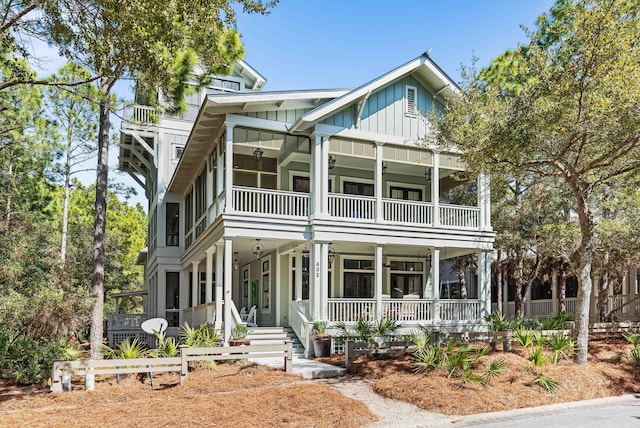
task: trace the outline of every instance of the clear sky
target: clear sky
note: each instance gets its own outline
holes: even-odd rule
[[[355,88],[431,49],[431,57],[455,82],[460,80],[460,63],[470,65],[473,54],[479,59],[478,66],[488,65],[493,58],[508,48],[512,48],[528,40],[520,25],[533,29],[538,16],[549,9],[554,2],[550,0],[394,0],[282,0],[269,16],[249,15],[238,15],[237,24],[246,48],[245,60],[267,78],[266,90],[345,88]]]
[[[268,16],[238,14],[237,24],[246,48],[245,60],[267,79],[266,90],[355,88],[418,56],[431,48],[431,58],[456,82],[460,81],[460,63],[470,65],[473,54],[478,58],[480,67],[488,65],[495,56],[528,40],[520,25],[533,29],[537,17],[551,8],[552,0],[369,0],[281,0]],[[147,204],[143,192],[127,174],[112,174],[116,180],[137,188],[139,195],[130,199],[131,203],[140,202],[146,210]],[[110,154],[110,165],[116,170],[118,151],[114,144]],[[81,180],[87,184],[95,182],[95,174],[83,174]],[[132,94],[125,94],[127,85],[119,85],[119,96],[131,99]],[[60,61],[53,60],[47,64],[52,72],[59,67]]]

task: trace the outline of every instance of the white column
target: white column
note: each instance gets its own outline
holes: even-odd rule
[[[440,227],[439,197],[439,159],[440,153],[434,150],[433,157],[433,164],[431,180],[432,185],[431,189],[433,208],[433,227]],[[435,285],[439,288],[439,284]]]
[[[277,249],[274,253],[274,257],[275,279],[275,325],[280,327],[281,323],[280,321],[281,317],[281,278],[281,258],[282,256]],[[288,302],[287,304],[287,312],[288,310]],[[285,282],[288,284],[288,281]]]
[[[213,301],[213,292],[212,288],[213,280],[213,262],[214,248],[210,248],[205,251],[206,253],[206,260],[205,297],[205,301],[207,304]],[[205,307],[206,322],[210,322],[214,319],[210,315],[211,311],[210,304]]]
[[[491,251],[481,251],[477,253],[478,261],[478,282],[480,306],[480,319],[482,320],[491,313],[491,286],[490,277],[491,255]]]
[[[224,274],[224,329],[225,345],[227,344],[231,336],[231,325],[232,313],[231,309],[232,301],[232,275],[233,269],[232,265],[233,261],[232,240],[229,238],[224,238],[224,269],[223,267]]]
[[[321,136],[321,153],[320,172],[321,170],[320,184],[319,188],[321,192],[320,199],[320,212],[322,216],[328,216],[328,193],[329,171],[328,165],[329,149],[329,144],[327,136]]]
[[[182,270],[180,276],[181,276],[180,281],[180,293],[179,297],[180,303],[179,301],[180,307],[179,324],[181,325],[185,322],[184,315],[184,311],[188,306],[189,295],[188,294],[189,291],[188,288],[190,271]],[[165,284],[166,287],[166,281]]]
[[[222,137],[218,143],[217,149],[216,164],[216,187],[214,197],[215,202],[216,200],[216,213],[222,213],[221,201],[219,197],[224,190],[224,147],[222,143]]]
[[[215,298],[216,306],[215,329],[220,330],[223,324],[223,286],[224,282],[223,275],[223,262],[224,248],[222,243],[216,243],[216,253],[215,251],[216,259],[216,267],[215,271],[216,275],[216,281]]]
[[[376,318],[379,320],[383,318],[382,288],[383,278],[383,245],[377,244],[375,248],[375,256],[374,273],[375,287],[376,309]]]
[[[194,326],[195,320],[195,308],[198,304],[199,290],[199,273],[198,269],[199,265],[199,261],[192,261],[192,296],[191,294],[192,301],[192,313],[191,311],[192,316],[190,322],[191,325]]]
[[[322,144],[322,138],[320,135],[314,134],[311,138],[310,179],[311,213],[313,217],[318,216],[321,212],[321,199],[322,195],[321,186],[321,178]]]
[[[295,291],[296,301],[302,300],[302,292],[303,270],[303,258],[301,249],[296,249],[295,254],[296,265],[295,272]]]
[[[433,279],[433,322],[434,326],[439,326],[440,322],[440,274],[439,270],[440,260],[440,248],[434,248],[432,252],[432,270],[431,275]]]
[[[483,172],[480,172],[477,178],[478,197],[477,204],[479,211],[479,226],[480,230],[491,230],[490,215],[490,195],[489,178],[487,174]]]
[[[321,243],[314,242],[312,246],[310,265],[309,279],[310,293],[310,303],[312,320],[316,320],[320,319],[321,310],[320,307],[321,303],[320,286],[321,288],[320,281],[321,277],[320,273],[322,264],[321,261]]]
[[[225,146],[225,154],[224,158],[225,166],[224,178],[225,194],[225,212],[232,212],[234,209],[234,205],[232,189],[233,183],[233,136],[234,124],[227,123],[225,137],[226,135]]]
[[[318,282],[319,284],[320,306],[319,319],[324,320],[328,320],[328,315],[327,311],[328,307],[328,255],[329,243],[322,243],[320,246],[321,250],[320,263],[320,277]]]
[[[379,142],[376,143],[375,186],[374,192],[375,196],[375,202],[376,206],[375,210],[376,222],[379,223],[383,221],[382,197],[383,185],[382,165],[383,155],[383,144]]]

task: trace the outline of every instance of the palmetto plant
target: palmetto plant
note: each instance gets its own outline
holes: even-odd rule
[[[221,334],[211,326],[205,323],[196,328],[192,327],[186,322],[180,328],[180,333],[181,339],[186,346],[199,348],[206,347],[213,347],[219,345],[223,339]]]
[[[162,333],[156,333],[155,335],[158,340],[156,348],[150,351],[151,356],[158,358],[162,358],[167,357],[167,358],[179,356],[179,352],[180,354],[178,341],[173,337],[166,337],[165,332]]]
[[[561,357],[568,359],[570,354],[574,351],[576,346],[575,342],[572,337],[565,336],[561,334],[554,334],[547,338],[547,343],[552,351],[551,361],[555,366]]]
[[[503,373],[507,368],[507,364],[504,358],[500,357],[492,360],[484,375],[484,383],[488,384],[499,375]]]
[[[542,366],[546,364],[548,359],[544,352],[542,345],[536,345],[535,347],[531,347],[530,352],[527,358],[534,366]]]
[[[514,337],[517,343],[522,347],[527,348],[531,346],[534,342],[534,332],[528,328],[518,327],[514,333]]]
[[[387,338],[393,336],[396,332],[398,330],[399,326],[396,321],[392,320],[388,318],[382,318],[376,322],[373,328],[373,332],[374,336],[381,338]]]
[[[560,386],[560,382],[556,380],[546,377],[543,373],[535,372],[533,373],[537,378],[533,381],[548,391],[550,394],[554,394],[558,390]]]
[[[111,348],[106,345],[102,345],[101,352],[104,357],[108,359],[128,359],[145,358],[149,356],[149,351],[144,344],[138,342],[137,338],[130,341],[129,337],[119,344],[117,348]]]
[[[640,348],[640,333],[634,332],[625,332],[624,334],[623,332],[623,337],[636,348]]]

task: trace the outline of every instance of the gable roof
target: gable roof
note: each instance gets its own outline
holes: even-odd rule
[[[434,89],[433,96],[441,96],[446,99],[459,91],[457,84],[430,58],[427,51],[420,56],[363,85],[349,92],[344,95],[326,103],[300,117],[291,128],[289,132],[302,131],[319,122],[348,106],[361,101],[377,90],[407,75],[414,75],[418,77],[429,86]]]

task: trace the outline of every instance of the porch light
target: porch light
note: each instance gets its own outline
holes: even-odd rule
[[[258,146],[253,152],[254,159],[257,161],[260,161],[264,152]]]
[[[239,268],[239,263],[238,252],[234,252],[233,267],[234,270],[238,270]]]
[[[259,238],[257,238],[255,243],[252,248],[253,254],[255,259],[257,260],[261,258],[264,252],[264,245],[261,243]]]
[[[331,154],[329,154],[328,159],[328,167],[329,169],[333,169],[335,167],[336,159],[335,155]]]
[[[329,267],[331,267],[336,255],[336,253],[334,249],[330,246],[329,245],[328,254],[328,263]]]
[[[388,166],[386,161],[382,161],[382,175],[386,175],[385,174],[387,170],[387,166]]]

